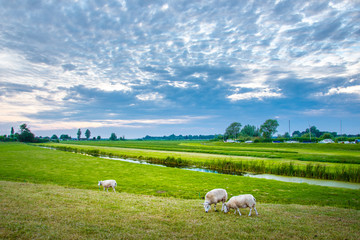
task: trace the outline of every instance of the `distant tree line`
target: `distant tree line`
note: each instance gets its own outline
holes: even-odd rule
[[[241,137],[262,137],[266,139],[270,139],[273,135],[273,134],[277,132],[277,128],[279,125],[276,119],[268,119],[258,128],[255,126],[249,125],[245,125],[242,130],[241,128],[242,124],[238,122],[234,122],[229,125],[226,129],[224,135],[224,140],[231,139],[237,139]]]
[[[168,136],[152,136],[146,135],[145,137],[138,139],[141,140],[208,140],[213,139],[218,137],[219,135],[182,135],[178,135],[172,134]]]
[[[264,142],[269,142],[273,140],[273,138],[277,138],[277,140],[292,140],[301,141],[314,142],[321,139],[333,139],[339,141],[344,141],[350,139],[354,139],[360,137],[360,134],[354,135],[345,135],[347,134],[338,135],[337,132],[320,131],[316,126],[312,126],[301,132],[297,130],[292,133],[292,136],[287,132],[283,135],[280,134],[276,136],[273,135],[277,132],[277,128],[279,125],[276,119],[268,119],[258,128],[255,126],[250,125],[246,125],[241,129],[241,123],[237,122],[233,122],[227,127],[223,136],[223,140],[227,140],[229,139],[241,141],[252,140]]]
[[[231,123],[226,129],[224,134],[204,135],[177,135],[173,134],[168,136],[151,136],[147,135],[137,140],[208,140],[217,141],[230,140],[243,141],[252,140],[255,142],[270,142],[275,138],[278,140],[294,140],[303,142],[308,141],[314,142],[321,139],[332,139],[338,141],[355,140],[356,138],[360,138],[360,134],[354,135],[348,135],[344,134],[338,135],[337,132],[320,131],[316,126],[312,126],[301,132],[297,130],[290,135],[287,131],[284,135],[279,134],[276,136],[273,135],[277,132],[278,123],[276,119],[268,119],[259,127],[248,124],[242,128],[242,124],[238,122]],[[82,130],[79,128],[77,132],[77,138],[73,138],[67,134],[63,134],[59,137],[54,133],[51,138],[49,137],[36,137],[30,130],[26,123],[19,126],[19,129],[16,133],[13,127],[11,127],[10,134],[0,136],[0,141],[8,141],[31,142],[38,143],[52,141],[57,142],[71,140],[89,140],[98,141],[102,140],[101,136],[93,137],[91,140],[91,130],[86,129],[85,134],[85,138],[81,138]],[[126,136],[119,137],[114,133],[113,132],[107,140],[114,141],[124,141]]]
[[[91,135],[91,131],[88,129],[86,129],[85,134],[85,138],[81,138],[82,133],[81,129],[78,129],[77,134],[77,138],[73,138],[67,134],[61,134],[59,138],[56,134],[51,135],[53,136],[51,137],[36,137],[30,130],[26,123],[20,125],[19,130],[18,132],[15,132],[14,127],[11,127],[10,134],[8,135],[4,135],[0,136],[0,141],[9,141],[28,142],[39,143],[48,142],[50,141],[55,142],[71,140],[101,140],[101,136],[94,137],[90,139]],[[117,138],[115,133],[112,133],[109,139],[112,140],[125,140],[125,136],[118,138]]]
[[[0,136],[0,141],[10,141],[29,142],[36,142],[34,143],[45,142],[49,140],[43,140],[43,139],[39,137],[35,137],[35,136],[30,130],[26,123],[20,125],[18,133],[17,131],[16,133],[13,127],[12,127],[10,131],[10,135],[7,136],[7,135]]]

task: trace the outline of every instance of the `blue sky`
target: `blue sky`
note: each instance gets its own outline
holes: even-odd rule
[[[290,129],[303,131],[310,125],[314,125],[319,129],[340,132],[340,120],[343,133],[360,134],[360,1],[209,1],[127,1],[123,0],[95,1],[16,1],[0,0],[0,135],[9,134],[11,126],[17,130],[20,124],[26,123],[37,136],[68,134],[75,137],[78,128],[90,130],[92,136],[109,137],[112,132],[130,138],[175,134],[189,135],[224,133],[226,127],[234,121],[259,126],[267,119],[277,119],[279,123],[278,133],[282,134]]]

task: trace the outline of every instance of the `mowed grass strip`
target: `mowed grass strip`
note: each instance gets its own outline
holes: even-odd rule
[[[108,179],[115,179],[118,185],[117,190],[122,192],[188,199],[200,199],[210,190],[216,188],[225,188],[228,192],[229,196],[247,193],[253,194],[259,203],[272,203],[329,206],[360,209],[360,190],[324,187],[305,184],[288,183],[272,180],[257,179],[230,175],[195,172],[180,169],[136,164],[88,156],[72,153],[46,149],[19,143],[0,143],[0,180],[51,184],[98,191],[97,181]]]
[[[259,215],[247,216],[249,210],[242,209],[242,216],[231,213],[213,212],[205,213],[201,204],[203,200],[192,200],[158,197],[125,193],[116,193],[70,188],[47,184],[37,184],[0,181],[0,239],[7,239],[358,239],[360,232],[360,210],[331,207],[305,206],[295,204],[287,205],[258,203],[257,208]]]

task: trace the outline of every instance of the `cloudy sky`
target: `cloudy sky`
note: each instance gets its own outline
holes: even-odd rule
[[[289,131],[304,130],[310,125],[315,125],[318,129],[352,134],[360,133],[360,1],[292,1],[234,1],[228,0],[180,1],[140,1],[132,0],[86,1],[78,0],[50,1],[0,0],[0,135],[9,134],[12,126],[17,131],[20,124],[26,123],[37,136],[48,136],[66,134],[76,137],[77,128],[90,129],[92,136],[109,137],[112,132],[130,138],[176,134],[213,134],[224,133],[226,127],[234,121],[259,126],[267,119],[277,119],[279,123],[278,133],[283,133]]]

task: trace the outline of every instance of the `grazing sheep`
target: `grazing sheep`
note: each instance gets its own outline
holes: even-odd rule
[[[222,202],[222,209],[220,210],[223,210],[224,205],[227,200],[228,195],[225,189],[214,189],[210,191],[205,195],[205,202],[203,203],[205,210],[206,214],[208,212],[211,207],[211,204],[214,204],[215,211],[217,211],[216,209],[216,205],[218,202]]]
[[[251,212],[253,207],[257,216],[258,214],[258,213],[255,207],[256,203],[256,199],[250,194],[244,194],[246,195],[242,195],[231,197],[230,200],[226,203],[224,205],[224,212],[227,213],[231,208],[234,209],[235,209],[235,215],[237,210],[238,211],[241,217],[241,213],[239,209],[240,208],[245,208],[249,207],[250,209],[249,216],[251,216]]]
[[[116,181],[114,180],[103,180],[105,181],[100,181],[98,182],[98,186],[103,186],[105,192],[105,188],[106,188],[108,192],[108,188],[112,187],[114,191],[114,193],[115,191],[116,193],[115,188],[117,185]]]

